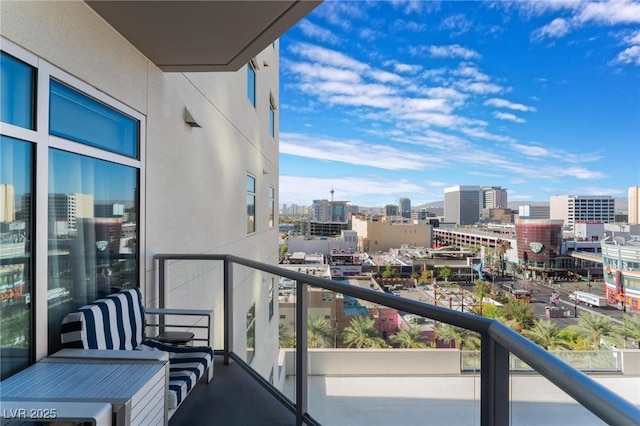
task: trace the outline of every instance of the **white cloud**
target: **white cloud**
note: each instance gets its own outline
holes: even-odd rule
[[[447,45],[437,46],[433,45],[426,48],[427,52],[433,57],[444,58],[462,58],[467,60],[472,59],[478,59],[482,56],[479,53],[471,49],[463,47],[457,44],[452,45]]]
[[[564,36],[569,32],[571,25],[568,21],[563,18],[556,18],[550,23],[542,27],[537,29],[532,32],[532,39],[536,41],[540,41],[549,38],[560,38]]]
[[[509,121],[517,123],[523,123],[526,121],[525,120],[515,115],[510,113],[498,112],[494,112],[493,115],[497,118],[501,120]]]
[[[567,168],[560,168],[556,170],[557,176],[567,176],[574,177],[578,179],[600,179],[608,177],[605,173],[598,171],[594,170],[586,169],[582,167],[569,167]]]
[[[461,35],[469,31],[472,26],[472,22],[463,14],[456,14],[448,17],[444,19],[441,23],[440,28],[446,30],[451,30],[453,36]]]
[[[550,155],[549,150],[540,146],[534,146],[515,143],[512,143],[511,146],[513,149],[527,156],[536,157],[546,157]]]
[[[505,108],[525,112],[535,112],[536,108],[534,107],[512,102],[504,99],[496,98],[491,98],[484,102],[484,105],[489,106],[493,106],[499,108]]]
[[[479,70],[475,65],[466,63],[462,63],[458,68],[452,72],[453,75],[473,79],[477,81],[489,81],[489,76]]]
[[[504,88],[498,85],[492,83],[480,82],[473,82],[469,83],[465,82],[459,82],[458,86],[461,90],[478,94],[495,94],[504,92],[505,90]]]
[[[483,129],[477,128],[470,128],[465,128],[459,129],[465,134],[472,137],[490,140],[493,140],[501,142],[510,142],[514,140],[507,136],[497,135],[490,133]]]
[[[626,64],[632,64],[640,66],[640,45],[636,45],[625,49],[624,51],[620,52],[616,58],[615,62]]]
[[[311,22],[307,19],[303,19],[298,25],[302,33],[308,37],[324,42],[332,44],[339,44],[339,38],[329,30]]]
[[[281,203],[311,204],[313,198],[317,198],[319,194],[328,194],[330,187],[334,189],[336,197],[342,200],[346,200],[356,205],[366,203],[365,205],[375,204],[376,198],[396,198],[398,194],[423,194],[428,190],[407,179],[386,179],[379,177],[343,176],[327,177],[317,177],[280,175],[279,198]]]
[[[340,68],[350,69],[357,71],[364,71],[370,68],[368,65],[354,59],[342,53],[337,51],[306,43],[299,43],[291,46],[291,51],[311,61]]]
[[[372,144],[361,140],[337,140],[321,136],[315,136],[296,133],[280,133],[280,153],[320,160],[340,162],[360,166],[366,166],[388,170],[421,170],[425,168],[424,158],[420,155],[389,146]]]
[[[636,23],[640,24],[640,3],[627,0],[613,0],[605,2],[589,2],[585,4],[583,9],[575,16],[575,21],[582,24],[583,23],[593,22],[598,24],[610,26],[620,24],[632,24]]]
[[[395,30],[405,30],[415,32],[421,32],[427,29],[426,24],[413,21],[406,21],[402,19],[398,19],[393,23],[392,28]]]
[[[322,67],[318,67],[313,64],[305,62],[300,62],[296,63],[288,63],[284,66],[289,70],[305,78],[305,80],[314,80],[316,79],[326,81],[337,81],[349,83],[360,83],[362,79],[360,73],[351,70],[328,66]]]
[[[395,72],[402,73],[415,74],[421,71],[422,67],[421,65],[416,65],[399,63],[395,63],[393,64],[394,70]]]

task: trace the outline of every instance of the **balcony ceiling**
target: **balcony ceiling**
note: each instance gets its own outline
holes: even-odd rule
[[[87,4],[143,54],[165,72],[183,72],[236,71],[249,61],[287,30],[314,9],[323,0],[223,1],[154,1],[113,1],[86,0]]]

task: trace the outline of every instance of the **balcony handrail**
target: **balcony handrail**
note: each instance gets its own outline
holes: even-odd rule
[[[310,285],[350,296],[473,331],[482,335],[481,360],[481,424],[486,425],[497,425],[508,421],[509,370],[508,353],[512,353],[583,406],[608,424],[635,424],[640,416],[640,409],[633,404],[503,324],[495,320],[424,303],[419,301],[389,295],[383,292],[355,286],[290,270],[277,266],[229,254],[157,254],[152,257],[159,262],[159,306],[164,306],[165,296],[165,262],[169,260],[205,260],[224,261],[225,280],[231,279],[233,263],[294,280],[301,285]],[[230,323],[230,294],[225,294],[225,360],[228,360]],[[299,347],[300,357],[306,356],[306,344]],[[226,281],[223,288],[231,290],[230,283]],[[298,321],[299,334],[304,333]]]

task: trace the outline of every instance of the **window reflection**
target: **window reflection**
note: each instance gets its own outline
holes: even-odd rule
[[[138,283],[137,249],[138,181],[137,169],[58,150],[50,150],[49,163],[49,258],[48,283],[49,305],[49,354],[60,349],[60,326],[62,318],[69,312],[85,304],[119,290],[136,287]]]
[[[33,210],[30,201],[32,190],[32,144],[3,136],[0,139],[0,319],[0,354],[1,380],[30,365],[32,346],[32,313],[31,309],[32,273],[32,224]]]
[[[250,364],[255,356],[255,302],[248,311],[246,317],[246,336],[247,340],[246,344],[247,348],[247,363]]]

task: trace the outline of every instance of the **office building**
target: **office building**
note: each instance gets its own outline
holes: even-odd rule
[[[640,186],[633,186],[628,189],[628,222],[631,224],[640,224]]]
[[[444,222],[451,222],[460,225],[477,224],[480,219],[480,214],[482,207],[482,201],[483,192],[479,186],[458,186],[445,188],[444,193]]]
[[[555,220],[564,220],[564,226],[571,230],[576,222],[596,222],[611,223],[615,221],[615,199],[611,196],[587,196],[559,195],[550,197],[550,219]]]
[[[312,204],[313,216],[313,220],[320,222],[344,222],[348,220],[347,207],[348,201],[336,201],[323,199],[321,200],[313,200]]]
[[[392,248],[399,248],[404,245],[423,247],[430,247],[432,236],[432,225],[424,221],[409,221],[403,220],[395,221],[389,216],[382,216],[375,221],[362,215],[352,217],[352,230],[356,232],[358,237],[358,249],[361,251],[386,251]]]
[[[387,216],[398,216],[399,214],[399,209],[398,205],[389,204],[384,206],[384,215]]]
[[[550,219],[550,207],[547,205],[522,205],[518,207],[518,217],[522,219]]]
[[[508,208],[507,194],[507,190],[499,186],[482,186],[482,191],[483,203],[482,208],[487,209]]]
[[[0,183],[0,222],[11,222],[15,221],[16,217],[15,198],[15,192],[14,185],[8,184]]]
[[[399,198],[398,205],[398,207],[399,215],[405,218],[411,218],[411,200],[407,198]]]

